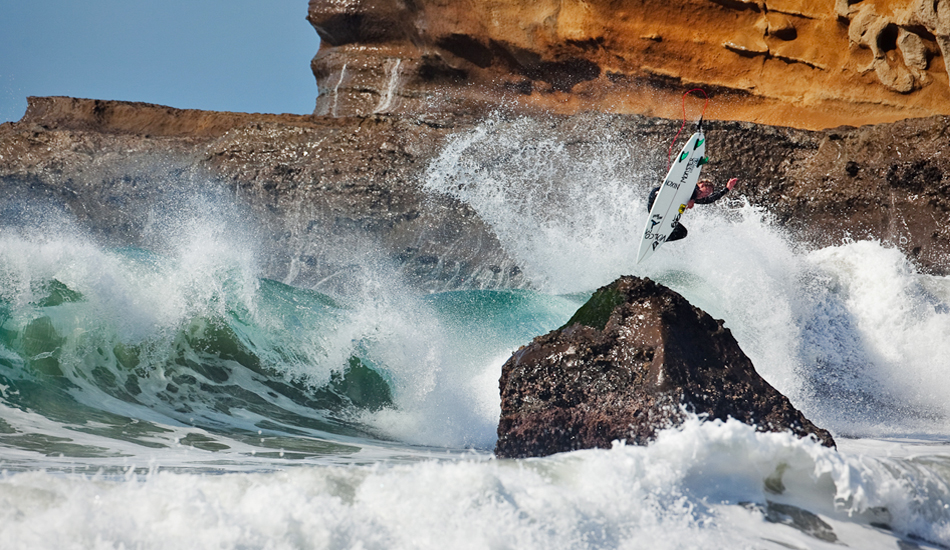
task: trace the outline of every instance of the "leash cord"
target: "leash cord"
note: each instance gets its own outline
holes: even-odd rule
[[[705,98],[705,100],[698,125],[701,128],[706,109],[709,99],[705,91],[700,88],[695,88],[685,92],[682,97],[683,117],[683,122],[679,130],[674,137],[674,139],[670,146],[668,153],[668,170],[672,163],[672,152],[676,141],[686,125],[686,109],[685,102],[688,95],[694,92],[701,92]]]

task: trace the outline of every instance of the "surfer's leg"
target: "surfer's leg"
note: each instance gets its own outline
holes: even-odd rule
[[[677,225],[666,240],[668,242],[680,240],[686,237],[688,232],[686,228],[681,224],[677,224]]]

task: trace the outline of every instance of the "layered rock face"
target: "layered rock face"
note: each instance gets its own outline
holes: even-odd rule
[[[155,216],[163,211],[188,209],[189,198],[219,194],[219,202],[248,208],[241,219],[257,237],[265,276],[302,286],[331,277],[339,285],[359,284],[352,258],[359,255],[362,264],[393,263],[408,281],[435,291],[460,286],[519,286],[523,281],[511,275],[514,265],[493,234],[471,209],[448,197],[427,195],[418,187],[427,165],[461,121],[428,122],[391,117],[337,118],[180,110],[158,105],[60,98],[29,98],[29,109],[21,122],[0,125],[0,188],[3,192],[1,223],[12,222],[22,207],[49,205],[56,211],[65,211],[93,237],[110,246],[159,247],[149,229]],[[55,219],[50,211],[37,215],[25,212],[24,217]]]
[[[515,353],[503,366],[500,383],[502,409],[495,455],[506,458],[520,458],[588,448],[609,448],[615,439],[643,445],[653,439],[658,431],[682,422],[685,410],[716,419],[734,418],[768,431],[791,431],[801,437],[812,435],[831,448],[836,444],[829,433],[810,422],[782,395],[759,376],[722,321],[716,321],[674,292],[647,279],[624,277],[597,291],[563,328],[539,337]]]
[[[63,98],[33,98],[22,122],[0,125],[0,185],[7,200],[19,196],[34,203],[48,201],[61,205],[110,245],[142,244],[150,208],[184,185],[188,193],[221,187],[256,213],[270,236],[271,277],[303,286],[345,269],[328,259],[336,242],[351,250],[363,246],[394,259],[398,268],[434,291],[463,286],[523,286],[524,278],[494,232],[470,206],[450,196],[422,189],[429,167],[449,143],[483,129],[479,120],[456,115],[333,117],[223,113],[174,109],[155,105]],[[734,194],[773,212],[779,222],[810,246],[832,246],[846,239],[876,238],[899,248],[925,273],[950,274],[950,160],[945,153],[950,139],[950,118],[936,117],[881,125],[816,132],[710,120],[706,130],[711,160],[703,173],[721,183],[734,175],[742,181]],[[680,123],[637,116],[590,114],[491,121],[492,133],[511,142],[512,151],[499,150],[479,162],[487,170],[520,152],[523,140],[558,139],[557,165],[566,168],[591,163],[590,149],[609,144],[637,154],[615,168],[614,177],[640,189],[644,198],[656,181],[648,176],[666,172],[666,150]],[[569,182],[553,179],[542,184],[554,192]]]
[[[868,124],[950,113],[950,84],[946,67],[950,46],[950,0],[545,0],[541,2],[468,0],[311,0],[308,18],[321,36],[321,48],[311,64],[320,90],[315,113],[342,116],[382,113],[475,112],[496,109],[574,113],[586,110],[680,118],[682,92],[700,86],[715,97],[706,117],[815,129]]]

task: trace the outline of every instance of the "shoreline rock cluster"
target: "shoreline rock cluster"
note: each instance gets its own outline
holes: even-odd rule
[[[629,166],[620,166],[615,176],[647,194],[656,181],[643,175],[662,176],[670,140],[679,128],[677,121],[636,116],[593,113],[482,118],[462,115],[325,117],[192,111],[139,103],[50,97],[29,99],[29,110],[20,122],[0,124],[0,182],[8,201],[47,202],[67,211],[107,245],[142,245],[146,211],[178,188],[222,190],[249,209],[268,232],[269,277],[304,285],[345,267],[331,264],[321,252],[333,238],[350,247],[356,234],[431,291],[459,287],[516,287],[524,284],[516,263],[505,251],[492,229],[470,206],[451,196],[423,190],[427,169],[452,140],[472,134],[489,120],[499,136],[517,125],[520,139],[556,139],[561,145],[559,163],[587,163],[590,145],[609,139],[615,147],[635,152]],[[950,274],[950,158],[945,154],[950,140],[950,117],[933,117],[872,126],[812,131],[739,122],[706,121],[711,160],[703,172],[718,182],[737,176],[741,182],[737,195],[766,210],[799,241],[813,247],[836,245],[847,239],[876,239],[900,249],[923,273]],[[553,189],[565,182],[546,181]]]

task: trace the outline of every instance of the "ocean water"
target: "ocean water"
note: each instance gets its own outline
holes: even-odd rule
[[[525,121],[488,122],[451,140],[419,185],[429,193],[455,196],[480,213],[526,276],[524,288],[467,288],[437,293],[419,292],[399,278],[399,264],[365,268],[360,293],[319,285],[303,289],[269,277],[260,258],[264,246],[237,206],[219,194],[195,198],[149,225],[148,248],[104,248],[63,212],[36,205],[7,207],[0,237],[0,548],[287,548],[870,548],[948,548],[950,540],[950,278],[921,275],[899,252],[877,241],[848,241],[819,250],[793,240],[765,212],[743,201],[740,193],[686,215],[690,238],[664,246],[643,266],[635,266],[635,239],[645,220],[645,196],[659,175],[638,168],[638,154],[627,140],[604,133],[578,154],[555,136],[537,136],[537,126]],[[742,423],[691,420],[645,447],[623,445],[526,460],[496,460],[492,454],[499,411],[498,380],[502,363],[522,344],[563,324],[595,289],[625,274],[651,277],[727,324],[760,373],[838,441],[837,451],[785,434],[759,433]]]

